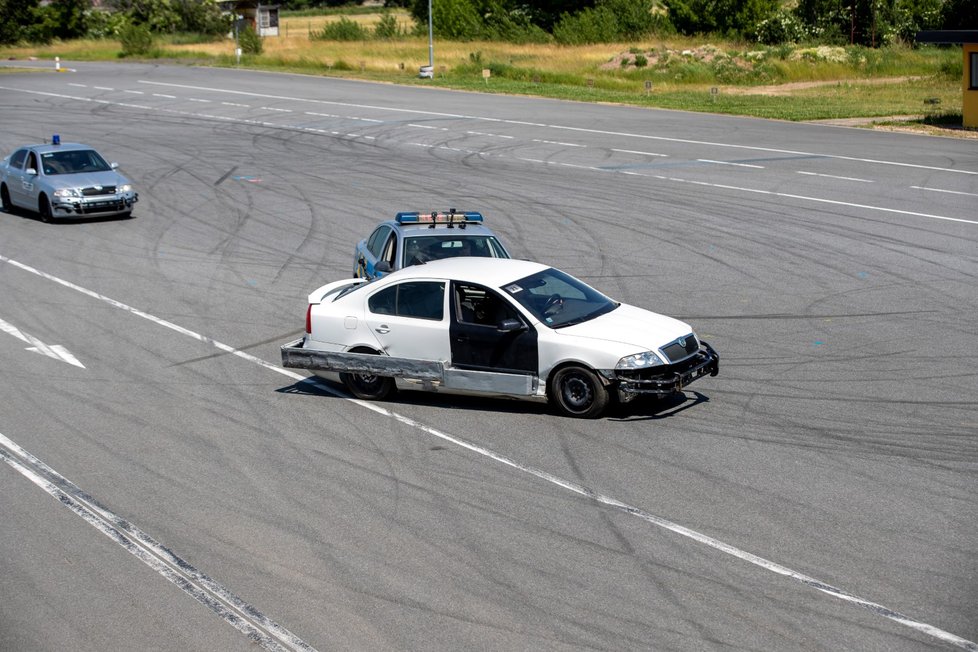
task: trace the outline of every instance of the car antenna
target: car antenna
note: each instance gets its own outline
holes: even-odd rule
[[[456,209],[451,207],[449,210],[449,215],[448,228],[454,228]]]
[[[438,214],[437,211],[432,211],[431,216],[431,223],[428,228],[434,229],[436,226],[436,219]]]

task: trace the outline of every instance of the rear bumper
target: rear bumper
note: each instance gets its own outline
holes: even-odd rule
[[[717,376],[719,369],[719,354],[708,344],[702,341],[699,351],[688,359],[680,363],[637,372],[617,372],[614,377],[618,387],[619,399],[624,403],[641,396],[664,396],[680,391],[689,384],[706,375]]]

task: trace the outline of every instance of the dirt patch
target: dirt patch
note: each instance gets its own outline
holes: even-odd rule
[[[811,123],[860,128],[935,136],[971,139],[978,139],[978,129],[972,129],[959,126],[923,124],[921,115],[915,116],[895,116],[868,118],[853,118],[818,120],[811,121]]]

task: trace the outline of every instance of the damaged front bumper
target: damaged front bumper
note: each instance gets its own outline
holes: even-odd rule
[[[609,379],[617,385],[619,399],[623,404],[642,396],[666,396],[680,391],[693,382],[706,375],[717,376],[719,369],[719,355],[708,343],[702,342],[696,354],[679,363],[654,367],[648,369],[624,371],[618,370],[612,371]]]

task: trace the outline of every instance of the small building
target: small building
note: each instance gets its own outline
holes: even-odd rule
[[[963,90],[962,113],[964,127],[978,128],[978,30],[935,30],[931,31],[921,31],[916,34],[916,43],[953,44],[958,44],[962,46],[963,54],[963,79],[962,84]]]
[[[236,21],[240,20],[243,25],[250,25],[258,35],[263,37],[279,35],[279,6],[268,3],[263,3],[259,0],[221,0],[220,7],[234,16]]]

